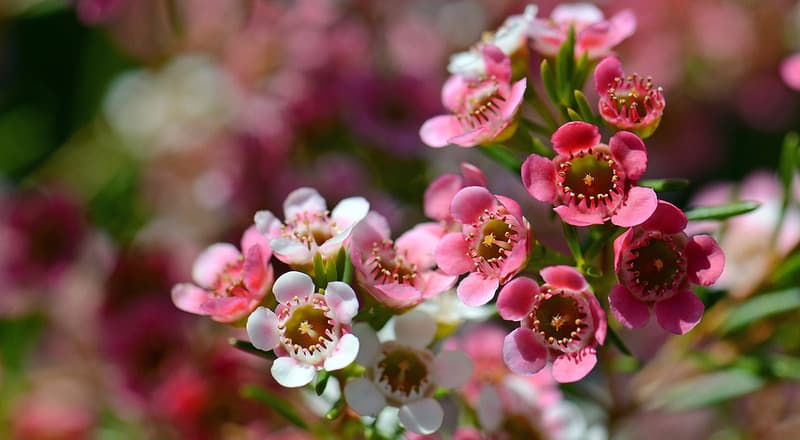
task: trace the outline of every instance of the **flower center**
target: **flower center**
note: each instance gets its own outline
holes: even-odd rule
[[[375,282],[381,284],[389,283],[412,284],[416,278],[417,272],[417,265],[407,260],[404,254],[398,253],[391,240],[383,240],[382,242],[373,242],[372,254],[367,263]]]
[[[574,296],[569,294],[562,290],[553,290],[548,288],[540,295],[539,300],[527,318],[528,326],[543,338],[544,342],[553,348],[563,351],[569,346],[581,343],[588,327],[586,307],[585,301],[580,301]]]
[[[516,438],[534,440],[544,439],[545,437],[532,422],[537,419],[539,419],[538,414],[528,414],[524,415],[520,414],[513,414],[506,417],[501,424],[500,431],[506,434],[511,438]]]
[[[376,379],[389,396],[393,396],[402,400],[422,396],[428,392],[430,383],[429,376],[432,365],[432,356],[426,351],[416,350],[390,342],[383,345],[382,357],[376,365]]]
[[[620,194],[618,169],[618,165],[607,152],[589,149],[588,152],[580,151],[577,156],[571,155],[570,159],[559,164],[558,185],[562,189],[564,196],[579,202],[584,201],[589,205],[609,202],[612,197]]]
[[[627,119],[632,123],[638,123],[654,112],[663,111],[664,105],[663,91],[661,87],[654,87],[651,78],[643,78],[635,74],[623,78],[616,78],[608,91],[608,99],[612,102],[604,104],[604,110],[610,110],[613,116]]]
[[[239,257],[237,260],[227,263],[223,268],[212,287],[212,291],[215,297],[241,297],[248,296],[248,291],[243,280],[242,275],[244,264],[244,257]]]
[[[330,315],[331,311],[321,294],[304,298],[295,297],[278,314],[279,322],[278,328],[281,332],[281,342],[290,353],[309,363],[315,363],[323,358],[335,346],[339,336],[339,328],[337,323]]]
[[[470,128],[474,128],[491,120],[492,116],[497,117],[501,108],[501,103],[507,100],[501,95],[496,78],[480,79],[473,85],[468,97],[465,100],[460,111],[455,115],[464,126],[469,125]]]
[[[519,226],[515,218],[498,211],[486,211],[470,227],[465,238],[469,243],[467,255],[472,259],[476,268],[485,271],[490,271],[498,269],[504,260],[509,256],[515,245],[520,239]]]
[[[673,295],[676,288],[684,281],[687,263],[681,251],[669,236],[647,236],[639,247],[630,251],[630,257],[626,262],[627,269],[635,286],[634,293],[638,293],[645,299],[650,300],[665,299]]]
[[[281,226],[281,237],[288,238],[299,241],[305,245],[311,250],[322,244],[340,232],[335,221],[329,218],[329,212],[306,212],[298,213],[294,218],[286,220],[285,224]]]

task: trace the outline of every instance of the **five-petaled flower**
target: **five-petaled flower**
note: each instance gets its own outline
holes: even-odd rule
[[[704,309],[703,303],[690,289],[693,284],[708,286],[716,281],[722,273],[724,262],[724,254],[714,239],[707,235],[700,235],[689,238],[684,232],[687,222],[685,214],[669,202],[659,201],[658,208],[647,221],[627,231],[614,241],[616,271],[619,284],[613,287],[609,295],[610,310],[616,319],[626,327],[635,328],[644,326],[649,320],[651,305],[661,328],[676,334],[684,334],[693,328],[701,319]]]
[[[470,147],[492,141],[504,140],[511,136],[517,127],[516,117],[526,88],[526,77],[511,84],[511,67],[509,58],[495,46],[484,44],[481,48],[486,73],[476,77],[453,75],[445,83],[442,90],[442,102],[451,114],[435,116],[424,123],[420,130],[420,136],[423,142],[432,147],[443,147],[449,144],[454,144],[464,147]]]
[[[176,285],[172,291],[172,300],[178,308],[190,313],[209,316],[216,321],[228,323],[234,322],[245,317],[257,307],[272,285],[274,277],[272,267],[269,263],[271,251],[267,240],[252,226],[242,235],[241,252],[233,245],[226,243],[216,243],[205,250],[195,261],[192,272],[193,279],[196,284],[184,283]]]
[[[551,358],[553,377],[559,382],[574,382],[586,376],[596,364],[596,347],[603,344],[607,329],[606,315],[583,276],[574,268],[567,266],[552,266],[541,270],[540,274],[545,282],[540,288],[533,279],[523,277],[517,278],[505,286],[498,295],[497,308],[500,316],[507,320],[521,322],[520,327],[506,336],[503,346],[503,357],[508,367],[518,374],[532,374],[541,370]]]
[[[450,212],[450,206],[453,199],[458,192],[465,187],[470,186],[478,186],[487,187],[486,177],[479,168],[469,163],[460,164],[461,174],[449,173],[444,173],[431,182],[424,193],[423,202],[423,206],[426,216],[433,219],[449,223],[454,222]]]
[[[531,196],[540,201],[560,204],[553,209],[567,223],[577,226],[601,224],[610,219],[613,224],[625,227],[634,226],[646,220],[656,208],[658,198],[652,188],[634,186],[647,167],[647,152],[643,141],[633,133],[622,131],[612,136],[608,145],[600,143],[599,128],[586,122],[575,121],[564,124],[552,136],[552,145],[558,154],[553,160],[534,154],[530,155],[522,165],[522,181]]]
[[[461,281],[457,289],[458,297],[468,306],[479,306],[485,304],[491,300],[499,286],[509,280],[523,268],[528,256],[530,227],[517,202],[507,197],[492,194],[485,187],[473,186],[464,188],[457,193],[451,202],[451,214],[454,220],[462,224],[461,230],[444,235],[436,250],[436,259],[439,266],[445,273],[455,275],[470,272],[468,276]]]
[[[300,387],[312,382],[318,370],[335,371],[346,367],[354,361],[359,351],[359,339],[350,332],[351,321],[358,311],[359,302],[352,288],[345,283],[337,281],[329,282],[323,294],[317,293],[313,281],[304,273],[292,271],[281,276],[274,283],[273,292],[279,303],[274,312],[266,307],[258,307],[247,320],[247,333],[254,346],[265,351],[274,350],[277,357],[272,364],[271,373],[277,382],[286,387]]]

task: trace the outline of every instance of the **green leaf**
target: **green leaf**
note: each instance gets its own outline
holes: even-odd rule
[[[255,385],[245,385],[240,392],[243,397],[260,402],[269,407],[295,426],[304,430],[308,430],[308,425],[297,413],[290,402],[285,399],[275,395],[262,388]]]
[[[551,158],[555,156],[555,151],[545,145],[539,138],[532,137],[532,143],[534,151],[537,154],[547,158]]]
[[[541,62],[540,68],[540,75],[544,86],[546,91],[552,102],[559,104],[559,98],[558,89],[555,77],[548,61],[546,59]]]
[[[566,40],[562,44],[556,58],[556,79],[558,87],[558,93],[559,99],[558,101],[562,106],[569,107],[572,97],[572,92],[574,88],[572,83],[575,65],[574,53],[575,35],[575,30],[571,26]]]
[[[325,415],[325,419],[330,420],[334,420],[339,417],[345,407],[345,400],[342,398],[337,401]]]
[[[567,114],[570,120],[573,121],[584,121],[584,118],[577,112],[571,108],[567,108]]]
[[[649,180],[642,180],[638,182],[638,186],[649,187],[658,192],[665,192],[680,191],[686,189],[690,182],[688,179],[651,179]]]
[[[795,279],[800,275],[800,252],[798,252],[793,254],[783,261],[772,274],[771,281],[778,285],[793,281]]]
[[[330,374],[327,370],[321,369],[317,374],[316,382],[315,387],[315,391],[318,396],[322,395],[327,385],[330,375]]]
[[[582,91],[578,90],[574,90],[574,96],[577,106],[579,112],[583,118],[583,120],[592,123],[596,123],[596,118],[591,108],[591,107]]]
[[[562,222],[565,239],[572,254],[580,271],[584,269],[584,261],[580,244],[577,228],[564,222]]]
[[[577,62],[576,66],[573,80],[573,84],[576,89],[583,89],[584,84],[591,70],[592,64],[589,60],[588,55],[588,51],[584,51],[583,53]]]
[[[337,260],[330,260],[325,264],[326,272],[326,281],[329,282],[334,281],[338,281],[339,276],[337,272]]]
[[[351,258],[348,251],[346,252],[344,266],[342,274],[342,281],[345,283],[350,284],[352,280],[353,266]]]
[[[315,283],[318,288],[323,289],[327,286],[327,276],[324,263],[322,257],[320,253],[316,253],[313,258],[314,277]]]
[[[685,213],[688,220],[692,221],[705,220],[723,220],[732,217],[748,213],[753,211],[760,207],[760,203],[751,201],[736,201],[727,204],[708,206],[702,206],[690,210]]]
[[[609,326],[607,329],[607,335],[609,340],[624,354],[628,356],[633,357],[632,353],[624,343],[617,333]]]
[[[229,338],[229,344],[235,348],[254,355],[270,360],[276,359],[275,351],[263,351],[257,348],[251,343],[247,341],[241,340],[234,338]]]
[[[690,379],[673,385],[655,402],[655,406],[663,406],[674,411],[682,411],[710,406],[749,394],[761,388],[765,384],[765,380],[749,372],[731,369],[712,373]]]
[[[785,195],[791,195],[791,185],[795,170],[797,166],[798,153],[797,152],[800,145],[800,136],[794,132],[790,132],[785,136],[782,148],[779,165],[779,173]],[[785,201],[790,198],[789,197],[785,197]]]
[[[482,145],[478,146],[479,151],[496,162],[509,170],[518,176],[520,175],[522,162],[512,153],[504,148],[502,145],[491,145],[487,146]]]
[[[782,355],[772,355],[767,361],[773,374],[778,378],[796,381],[800,380],[800,360],[799,358]]]
[[[739,305],[731,312],[722,328],[723,335],[732,332],[759,320],[778,314],[800,308],[800,288],[790,288],[783,290],[775,291],[758,295],[746,301]]]

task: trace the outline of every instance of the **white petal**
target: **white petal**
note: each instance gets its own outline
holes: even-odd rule
[[[435,380],[438,385],[445,388],[457,388],[466,383],[472,375],[473,367],[472,361],[465,353],[460,350],[452,350],[439,353],[436,357],[434,363],[434,370]]]
[[[280,335],[277,327],[279,323],[277,317],[273,311],[262,306],[253,311],[248,318],[246,326],[247,333],[253,345],[260,350],[268,351],[277,346],[280,340]]]
[[[443,420],[443,411],[441,405],[435,400],[431,398],[427,398],[418,400],[402,406],[399,412],[399,417],[401,425],[406,429],[412,432],[425,435],[435,432],[440,428]]]
[[[570,23],[574,22],[586,24],[596,23],[603,20],[604,16],[601,10],[591,3],[577,3],[573,4],[562,4],[555,7],[551,14],[551,18],[558,23]]]
[[[276,257],[281,261],[289,265],[304,265],[312,262],[312,255],[307,246],[296,240],[282,237],[270,241],[270,247]]]
[[[284,203],[284,214],[286,219],[290,220],[297,214],[304,212],[323,212],[327,210],[326,202],[322,196],[313,188],[303,187],[295,190],[288,195]]]
[[[260,210],[254,216],[254,222],[259,232],[268,237],[274,237],[273,233],[280,227],[281,223],[271,211],[265,210]]]
[[[339,228],[344,229],[349,228],[364,218],[367,214],[370,206],[368,201],[362,197],[352,197],[341,200],[333,210],[331,214],[331,217],[336,223]]]
[[[314,378],[316,374],[316,368],[310,365],[299,362],[289,357],[284,356],[276,359],[272,364],[271,371],[273,378],[281,385],[288,388],[292,388],[301,387],[310,383]]]
[[[372,366],[377,356],[380,344],[378,337],[374,330],[367,323],[357,323],[352,328],[352,333],[359,339],[359,351],[356,358],[356,362],[366,367]]]
[[[348,382],[344,390],[345,398],[349,406],[360,415],[365,416],[373,416],[386,406],[386,401],[383,395],[372,381],[362,377],[363,378],[357,378]]]
[[[192,273],[192,277],[196,283],[202,287],[210,287],[214,282],[226,264],[237,261],[242,256],[238,249],[233,245],[228,243],[217,243],[210,246],[199,255],[193,266]]]
[[[333,310],[337,320],[341,323],[349,324],[358,312],[359,303],[356,295],[352,288],[344,282],[335,281],[328,283],[325,292],[326,301]]]
[[[275,282],[273,288],[274,295],[279,302],[284,303],[289,302],[294,296],[303,297],[313,294],[315,289],[314,283],[310,276],[304,273],[295,271],[290,271],[279,277]]]
[[[496,389],[493,385],[485,385],[481,390],[477,411],[478,420],[483,428],[489,432],[494,431],[499,427],[503,417],[503,412],[502,403]]]
[[[433,317],[424,312],[417,310],[413,310],[397,317],[395,324],[395,336],[398,343],[415,348],[424,348],[432,341],[436,331],[436,323]]]
[[[359,351],[359,339],[352,334],[348,333],[341,338],[337,344],[333,352],[324,360],[324,368],[328,371],[335,371],[346,367],[352,363],[356,358]]]

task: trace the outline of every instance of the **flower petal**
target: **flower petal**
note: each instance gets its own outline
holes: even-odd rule
[[[551,266],[544,268],[540,271],[540,274],[546,283],[554,287],[561,288],[565,288],[577,291],[581,291],[586,290],[589,286],[584,277],[573,267],[564,265],[557,266]]]
[[[511,65],[509,57],[499,48],[491,44],[483,44],[480,49],[483,57],[487,77],[494,78],[501,83],[509,83],[511,79]]]
[[[417,310],[413,310],[404,314],[397,316],[395,323],[395,339],[400,344],[419,349],[426,347],[434,338],[436,331],[436,322],[432,316],[422,311]]]
[[[484,305],[490,301],[499,287],[499,280],[496,278],[490,278],[479,272],[472,272],[464,279],[460,283],[457,288],[457,294],[460,300],[466,305],[474,307]]]
[[[551,19],[557,23],[595,23],[603,20],[604,16],[601,10],[593,4],[589,3],[564,3],[556,6],[551,13]]]
[[[274,379],[281,385],[288,388],[295,388],[304,386],[310,383],[314,378],[316,374],[316,368],[305,363],[301,363],[290,357],[283,356],[274,360],[271,368],[271,372]]]
[[[273,288],[273,292],[277,300],[282,303],[287,303],[294,297],[305,297],[311,295],[315,292],[315,286],[310,276],[304,273],[295,271],[290,271],[280,276],[275,282]]]
[[[450,204],[454,196],[464,185],[463,178],[456,174],[448,173],[440,176],[429,185],[424,194],[424,201],[423,203],[425,215],[430,218],[442,221],[450,219]]]
[[[478,420],[481,426],[487,431],[492,432],[499,428],[503,418],[503,404],[495,386],[486,384],[482,387],[478,403],[477,412]]]
[[[211,298],[200,306],[205,314],[211,315],[213,320],[227,323],[236,321],[248,314],[258,304],[249,298],[241,297],[223,297],[219,298]]]
[[[648,220],[641,224],[642,229],[653,231],[659,231],[668,234],[676,234],[681,232],[687,227],[687,219],[683,211],[670,203],[660,199],[655,210]]]
[[[362,197],[349,197],[341,200],[336,206],[331,213],[331,219],[336,222],[337,227],[343,229],[349,228],[364,218],[369,211],[370,205],[368,201]]]
[[[604,224],[604,219],[600,212],[595,210],[588,212],[582,212],[571,205],[561,205],[554,208],[554,211],[567,223],[574,226],[587,226],[597,224]]]
[[[688,263],[687,267],[689,278],[692,283],[708,286],[717,281],[723,271],[725,262],[725,257],[723,252],[716,241],[711,237],[707,235],[699,235],[694,237],[687,243],[686,248]]]
[[[286,220],[289,220],[304,212],[315,213],[325,212],[327,208],[326,202],[316,189],[308,187],[301,187],[291,192],[284,201],[283,207]]]
[[[638,180],[646,170],[648,160],[646,146],[640,137],[630,132],[624,131],[618,131],[610,140],[610,150],[615,160],[620,162],[629,180]]]
[[[441,95],[442,104],[451,111],[461,106],[461,101],[469,89],[469,85],[463,76],[459,75],[451,75],[445,82],[442,88]]]
[[[356,323],[352,328],[352,333],[359,339],[359,348],[356,359],[356,362],[366,367],[370,367],[375,360],[376,359],[380,344],[377,334],[367,323]]]
[[[268,261],[271,256],[271,249],[269,245],[269,238],[268,238],[258,230],[257,226],[253,225],[246,230],[242,237],[241,244],[242,254],[247,255],[251,247],[258,246],[265,261]]]
[[[437,246],[435,253],[436,261],[442,271],[450,275],[459,275],[472,269],[473,265],[471,258],[468,255],[468,245],[464,238],[463,234],[459,232],[454,232],[444,236]]]
[[[612,223],[618,226],[625,227],[630,227],[638,225],[642,223],[648,219],[656,209],[658,201],[655,191],[651,188],[637,186],[630,189],[622,206],[620,206],[611,218]]]
[[[270,245],[276,258],[285,263],[292,266],[309,264],[312,260],[312,256],[307,246],[300,242],[289,238],[280,237],[270,241]]]
[[[507,120],[513,119],[519,109],[522,102],[527,85],[527,78],[522,78],[514,83],[511,88],[505,102],[502,103],[501,112],[502,117]]]
[[[441,426],[444,414],[441,405],[435,400],[431,398],[426,398],[411,402],[402,406],[398,414],[400,423],[406,430],[416,433],[426,435],[437,431]]]
[[[338,322],[345,324],[349,324],[354,316],[358,313],[359,303],[358,299],[353,289],[346,283],[338,281],[333,281],[328,283],[324,294],[327,304],[332,308]]]
[[[197,258],[193,266],[192,273],[193,280],[201,287],[210,287],[215,281],[226,265],[237,261],[242,255],[234,245],[227,243],[217,243],[212,245],[202,252]]]
[[[486,178],[482,171],[477,167],[469,163],[463,162],[460,166],[461,171],[464,181],[464,186],[482,186],[486,187],[487,183]]]
[[[471,377],[473,370],[473,364],[470,358],[461,350],[441,351],[436,357],[434,361],[434,373],[435,383],[441,387],[453,389],[464,385]]]
[[[657,319],[662,328],[674,334],[684,334],[691,330],[701,319],[704,311],[704,306],[702,302],[694,293],[687,291],[683,291],[670,298],[662,301],[656,302],[654,306],[654,311]]]
[[[587,375],[593,369],[597,362],[596,351],[594,347],[587,347],[577,353],[569,354],[562,354],[554,359],[552,368],[553,378],[560,383],[566,383],[578,381]]]
[[[456,221],[465,224],[475,223],[485,210],[493,210],[497,202],[495,196],[484,187],[476,186],[472,186],[461,189],[454,197],[450,208],[452,216]]]
[[[503,319],[513,321],[520,321],[531,312],[535,298],[539,291],[537,283],[532,279],[525,277],[519,277],[505,285],[498,295],[496,306],[498,312]]]
[[[425,121],[420,129],[419,134],[422,141],[428,146],[437,148],[449,145],[451,139],[460,135],[464,132],[463,128],[458,120],[455,116],[449,114],[436,116]]]
[[[597,344],[602,345],[604,344],[608,329],[608,322],[605,310],[602,307],[596,297],[592,294],[588,294],[587,297],[595,328],[594,333],[594,337]]]
[[[174,286],[171,292],[172,301],[178,309],[194,314],[203,315],[207,314],[203,308],[202,305],[209,300],[210,296],[209,292],[195,285],[187,283],[182,283]]]
[[[423,295],[421,291],[414,286],[406,284],[394,283],[382,284],[373,286],[378,293],[372,292],[374,297],[382,304],[391,308],[396,308],[401,309],[410,307],[418,304],[424,300]]]
[[[359,251],[367,253],[371,252],[373,245],[387,239],[390,239],[390,231],[388,222],[383,216],[376,212],[370,212],[363,220],[356,224],[352,231],[351,249],[355,246]]]
[[[272,266],[267,265],[264,255],[263,248],[259,245],[254,245],[246,252],[246,256],[242,271],[243,280],[249,292],[260,299],[266,294],[267,289],[271,283],[273,277]]]
[[[365,378],[361,377],[349,381],[345,386],[344,393],[347,404],[360,415],[365,416],[373,416],[380,412],[386,405],[386,399],[373,382]]]
[[[618,78],[624,78],[624,72],[622,69],[620,60],[616,57],[610,56],[602,60],[595,69],[594,74],[595,86],[597,91],[600,96],[607,94],[610,87],[612,87],[617,77]]]
[[[510,370],[518,374],[532,374],[541,370],[546,364],[548,355],[547,350],[536,338],[531,330],[526,328],[518,328],[505,337],[503,345],[503,360]]]
[[[408,261],[417,265],[422,270],[435,266],[435,251],[438,244],[444,233],[444,229],[438,223],[420,223],[410,230],[404,233],[396,239],[395,244],[398,251],[405,254]]]
[[[324,361],[324,368],[328,371],[333,371],[343,369],[352,363],[356,358],[359,351],[360,341],[355,335],[349,333],[342,336],[338,342],[334,350]]]
[[[540,201],[547,203],[554,203],[557,199],[556,176],[555,166],[551,160],[542,156],[531,154],[524,162],[522,166],[521,173],[522,180],[526,189],[531,196]]]
[[[588,123],[580,121],[575,121],[564,124],[555,131],[551,138],[554,150],[560,154],[567,155],[591,148],[597,145],[601,139],[598,127]]]
[[[281,222],[271,211],[265,210],[260,210],[254,216],[254,222],[258,231],[269,238],[276,238],[280,233]]]
[[[264,307],[259,307],[251,313],[247,320],[246,328],[248,336],[253,345],[260,350],[269,351],[274,349],[280,342],[280,333],[278,329],[279,320],[273,311]]]
[[[640,328],[646,325],[649,320],[650,314],[649,307],[644,303],[633,297],[627,289],[620,285],[615,285],[609,294],[609,304],[610,310],[616,320],[626,327],[631,329]]]

